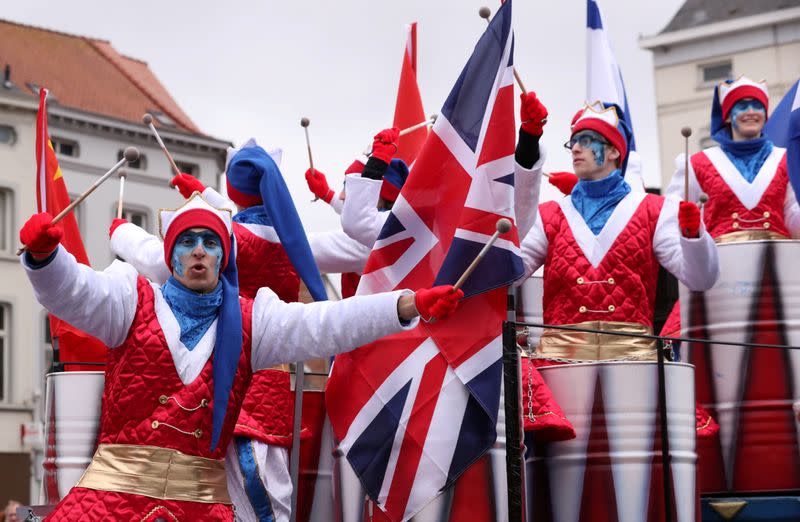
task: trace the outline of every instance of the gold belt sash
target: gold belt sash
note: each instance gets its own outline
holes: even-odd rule
[[[551,359],[566,362],[582,362],[612,360],[656,360],[656,340],[603,333],[592,333],[553,329],[544,329],[537,349],[533,356],[535,358]],[[652,327],[635,323],[602,321],[588,321],[575,324],[566,324],[562,326],[600,330],[607,332],[622,332],[652,335]]]
[[[79,481],[76,487],[141,495],[158,499],[211,503],[232,504],[228,492],[224,460],[212,459],[188,455],[176,450],[161,447],[117,444],[100,444],[97,449],[89,466]]]
[[[741,230],[720,235],[720,236],[713,239],[718,244],[739,242],[757,240],[782,240],[791,239],[786,236],[771,230]]]

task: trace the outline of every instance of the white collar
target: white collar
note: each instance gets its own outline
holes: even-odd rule
[[[608,220],[599,234],[595,235],[591,230],[572,202],[571,196],[561,199],[558,203],[563,212],[574,237],[586,258],[596,269],[604,258],[617,238],[625,228],[633,215],[645,197],[647,193],[631,191],[616,206]]]
[[[776,174],[779,163],[783,157],[785,149],[774,146],[771,153],[764,162],[752,183],[748,183],[721,148],[717,146],[703,151],[717,171],[745,208],[751,210],[757,206]]]

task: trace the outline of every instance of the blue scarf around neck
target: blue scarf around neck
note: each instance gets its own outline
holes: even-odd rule
[[[170,307],[180,327],[180,339],[189,351],[193,350],[218,315],[219,308],[222,303],[223,291],[221,281],[212,292],[205,294],[195,292],[187,288],[171,276],[162,287],[162,294]]]
[[[631,190],[630,186],[624,179],[621,172],[618,168],[602,180],[580,180],[573,189],[571,196],[572,203],[581,215],[592,232],[597,236],[605,225],[618,204]]]
[[[773,145],[771,141],[762,134],[759,138],[749,140],[735,141],[732,139],[730,129],[725,126],[714,134],[713,139],[719,143],[723,151],[735,166],[748,183],[752,183],[768,156],[772,153]]]

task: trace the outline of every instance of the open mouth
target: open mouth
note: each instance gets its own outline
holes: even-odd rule
[[[192,265],[190,268],[190,273],[194,275],[204,275],[207,269],[203,264],[199,264]]]

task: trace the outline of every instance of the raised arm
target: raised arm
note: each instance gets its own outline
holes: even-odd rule
[[[714,241],[705,229],[702,220],[698,219],[694,231],[698,237],[684,237],[679,224],[678,211],[679,201],[666,197],[661,211],[654,235],[654,250],[659,263],[676,277],[690,289],[696,291],[705,291],[712,287],[716,282],[719,276],[718,254]]]
[[[342,210],[341,221],[343,230],[347,235],[367,248],[371,249],[377,239],[389,213],[378,211],[377,206],[382,183],[380,180],[371,179],[353,175],[348,179],[346,197]]]
[[[74,326],[96,337],[109,347],[119,346],[126,338],[134,317],[137,304],[137,274],[132,266],[115,260],[104,272],[98,272],[85,265],[79,264],[73,256],[58,244],[62,233],[52,222],[52,217],[47,213],[33,215],[23,227],[20,233],[21,240],[30,249],[22,257],[21,262],[32,285],[37,300],[50,312]]]
[[[351,238],[341,229],[328,232],[309,235],[309,242],[315,261],[321,273],[345,273],[350,272],[361,273],[372,249],[366,247],[357,241]]]
[[[134,267],[138,273],[156,283],[161,284],[165,283],[171,274],[164,260],[163,242],[156,236],[129,222],[124,222],[111,229],[110,247],[113,253]]]

